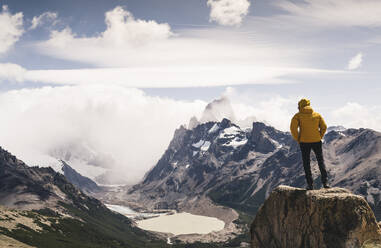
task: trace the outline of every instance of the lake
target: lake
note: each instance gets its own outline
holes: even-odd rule
[[[112,210],[119,213],[131,218],[142,217],[146,218],[149,217],[153,217],[151,218],[137,221],[138,227],[145,230],[150,231],[162,232],[166,233],[170,233],[174,235],[187,234],[206,234],[215,231],[219,231],[223,229],[225,224],[224,222],[216,218],[190,214],[185,212],[179,213],[166,214],[144,213],[139,213],[125,206],[117,205],[106,204],[107,207]]]
[[[190,213],[183,212],[169,215],[160,215],[159,217],[143,220],[137,222],[139,228],[150,231],[162,232],[167,233],[171,233],[175,235],[186,234],[205,234],[209,233],[213,231],[219,231],[223,229],[225,224],[224,222],[216,218],[197,215],[190,214]]]

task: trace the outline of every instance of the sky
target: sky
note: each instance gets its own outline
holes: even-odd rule
[[[82,0],[78,1],[38,0],[0,0],[0,145],[26,161],[30,165],[55,163],[57,157],[68,159],[79,170],[94,177],[108,170],[132,183],[141,179],[145,172],[155,164],[167,147],[176,128],[187,123],[192,116],[200,117],[207,103],[222,97],[229,98],[238,119],[252,117],[287,132],[290,119],[297,110],[297,101],[303,97],[309,98],[314,109],[322,114],[329,126],[338,125],[356,128],[370,128],[381,131],[380,71],[381,49],[381,0],[119,0]]]

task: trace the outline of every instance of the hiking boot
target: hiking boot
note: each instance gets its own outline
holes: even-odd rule
[[[328,183],[324,183],[323,186],[326,190],[327,189],[331,188],[329,184]]]
[[[309,190],[313,190],[313,185],[308,185],[306,189]]]

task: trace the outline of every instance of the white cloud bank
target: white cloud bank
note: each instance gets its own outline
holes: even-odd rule
[[[50,12],[45,12],[42,14],[38,16],[33,17],[31,26],[28,28],[31,30],[35,29],[40,26],[44,25],[45,23],[50,22],[53,24],[51,25],[55,25],[57,21],[58,14],[54,12],[52,12],[48,11]]]
[[[3,81],[11,82],[15,83],[24,82],[25,80],[25,75],[27,72],[27,70],[20,66],[16,64],[8,63],[0,63],[0,83]]]
[[[24,89],[0,93],[0,130],[5,130],[0,133],[1,146],[10,151],[30,165],[54,165],[58,158],[66,160],[81,173],[92,176],[97,176],[106,169],[114,171],[111,178],[116,179],[124,178],[130,183],[136,183],[153,166],[162,155],[173,136],[174,130],[183,124],[187,124],[192,116],[200,117],[207,103],[202,101],[179,101],[166,98],[148,96],[140,90],[113,85],[82,85],[79,86],[45,87],[38,89]],[[266,97],[261,100],[253,99],[253,95],[238,93],[233,89],[229,87],[224,94],[231,100],[234,114],[239,123],[250,127],[253,120],[264,121],[284,131],[288,131],[290,119],[296,111],[297,100],[301,97],[294,97],[286,98],[278,96]],[[355,103],[349,103],[343,107],[331,110],[326,110],[323,114],[329,125],[343,125],[347,127],[361,127],[379,129],[381,122],[381,110],[380,105],[371,108]]]
[[[56,30],[52,31],[49,40],[38,45],[42,52],[55,57],[71,60],[92,63],[90,64],[113,66],[128,65],[141,55],[143,58],[139,60],[145,59],[149,59],[151,49],[156,47],[156,44],[167,39],[173,35],[168,24],[160,24],[154,21],[147,21],[134,18],[132,14],[121,7],[117,7],[110,11],[106,12],[105,16],[106,30],[97,36],[91,37],[79,37],[68,27],[60,31]],[[162,56],[166,56],[163,52]],[[159,54],[151,54],[153,56]],[[146,53],[143,52],[147,49]]]
[[[289,18],[289,20],[299,21],[299,24],[304,24],[306,23],[328,27],[381,27],[381,1],[377,0],[308,0],[295,2],[287,0],[279,0],[274,2],[275,5],[289,14],[280,16],[283,17]]]
[[[242,22],[245,16],[249,13],[250,1],[246,0],[208,0],[207,5],[211,8],[210,13],[210,21],[213,21],[221,25],[228,26],[239,26]]]
[[[381,105],[368,106],[355,102],[349,102],[342,107],[332,111],[332,117],[333,121],[337,124],[344,125],[345,127],[356,128],[371,128],[378,131],[381,131]]]
[[[13,15],[9,12],[8,7],[5,5],[2,6],[2,10],[0,13],[0,55],[3,53],[7,52],[19,39],[23,33],[24,32],[23,27],[23,14],[21,13],[17,13]]]
[[[207,103],[200,101],[187,102],[148,96],[140,90],[111,85],[95,85],[93,86],[80,86],[46,87],[38,89],[25,89],[0,93],[0,129],[4,130],[0,134],[1,146],[15,154],[30,165],[42,164],[49,165],[55,164],[53,157],[69,159],[68,163],[73,162],[76,169],[88,175],[97,168],[102,167],[116,170],[117,174],[131,182],[137,182],[149,168],[153,166],[164,152],[173,136],[174,130],[182,124],[186,124],[193,115],[199,116]],[[93,165],[98,167],[87,167]]]
[[[355,70],[361,67],[363,59],[363,55],[362,53],[358,53],[357,55],[350,59],[350,61],[348,63],[347,69],[350,70]]]
[[[295,113],[298,100],[302,97],[290,97],[286,98],[278,95],[263,95],[262,99],[256,99],[252,92],[240,92],[232,87],[227,87],[223,95],[229,99],[232,104],[233,110],[240,126],[252,128],[252,121],[257,121],[266,123],[280,130],[288,131],[291,118]]]

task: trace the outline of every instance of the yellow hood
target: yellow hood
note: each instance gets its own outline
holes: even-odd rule
[[[309,100],[305,98],[301,99],[298,103],[298,108],[301,109],[307,106],[310,106],[310,100]]]

